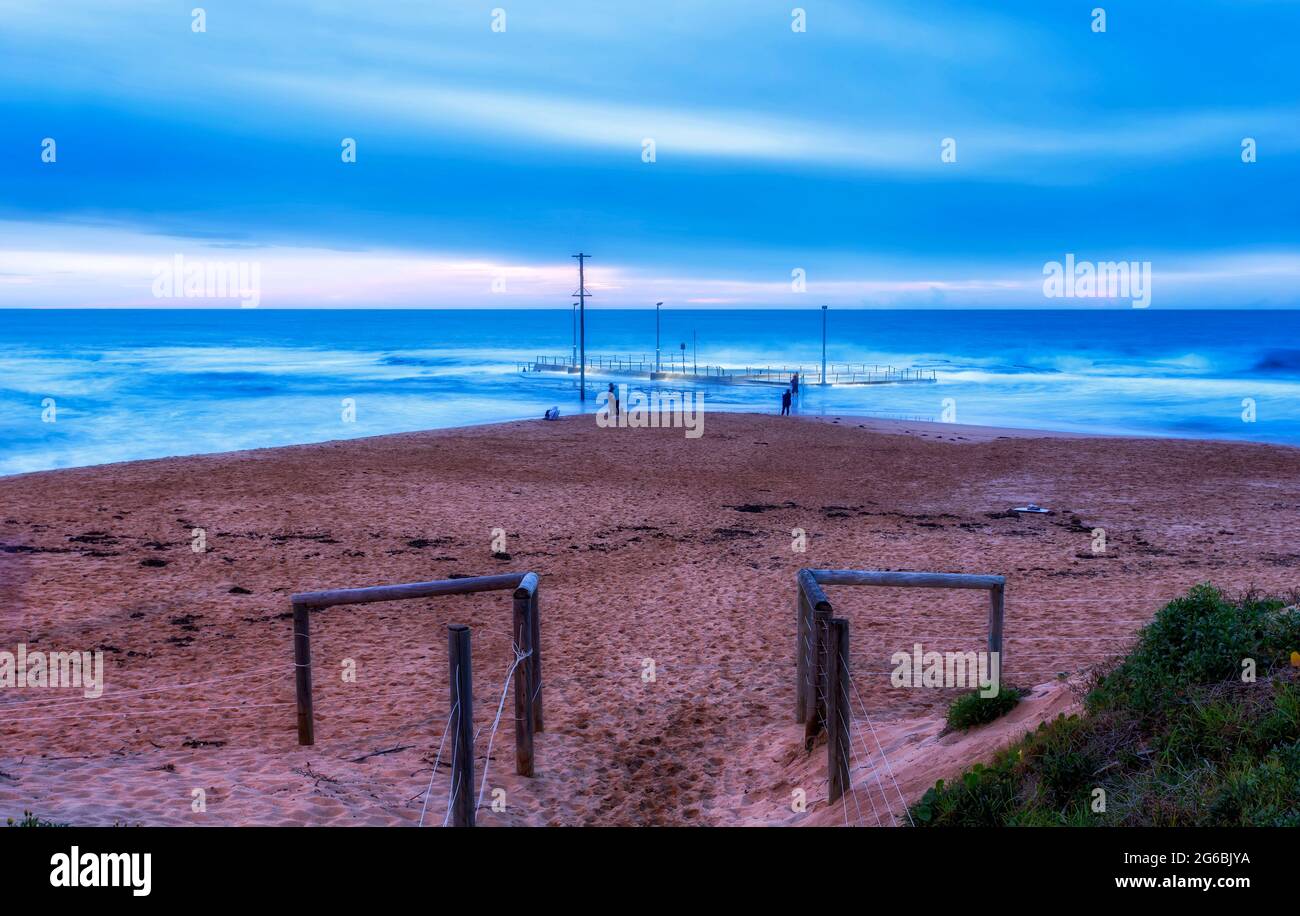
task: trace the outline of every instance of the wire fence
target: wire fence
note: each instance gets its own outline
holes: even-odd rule
[[[160,702],[156,709],[143,706],[125,710],[88,708],[85,697],[56,696],[15,698],[0,693],[0,717],[21,724],[64,721],[94,717],[154,717],[216,712],[232,714],[294,707],[292,698],[276,702],[217,702],[170,705],[177,691],[206,692],[235,684],[265,693],[291,683],[294,674],[277,665],[195,680],[105,690],[95,704]],[[850,729],[851,775],[842,807],[843,822],[848,826],[897,824],[910,820],[906,798],[865,697],[874,694],[862,679],[893,670],[884,651],[871,652],[858,640],[854,652],[840,661],[848,670],[852,699],[848,717],[841,724]],[[791,671],[795,662],[785,657],[716,659],[663,657],[651,649],[642,656],[628,656],[626,665],[548,675],[546,684],[561,689],[624,679],[646,681],[643,658],[655,658],[656,688],[696,691],[700,674],[741,683]],[[1106,631],[1004,635],[1010,661],[1021,669],[1051,665],[1088,664],[1121,654],[1134,644],[1137,630],[1149,617],[1110,622]],[[430,750],[437,721],[445,718],[425,786],[407,801],[420,804],[417,825],[424,826],[445,760],[448,735],[457,707],[446,713],[437,712],[384,731],[369,731],[332,739],[327,753],[341,761],[358,762],[352,747],[396,737],[427,737]],[[501,639],[512,648],[493,717],[475,730],[475,745],[487,730],[483,765],[474,808],[482,810],[491,774],[496,739],[513,679],[531,653],[519,651],[505,627],[486,625],[474,629]],[[983,646],[985,636],[958,632],[913,632],[895,625],[885,630],[867,626],[858,631],[873,645],[908,650],[915,642],[943,647]],[[417,698],[437,708],[428,686],[382,694],[393,701]],[[455,785],[448,777],[445,824],[460,793],[473,787]],[[1098,603],[1092,598],[1066,598],[1051,603]],[[337,673],[327,662],[312,665],[316,671]],[[540,680],[533,692],[534,699],[543,688]]]
[[[212,678],[107,691],[95,698],[65,696],[27,697],[14,700],[0,693],[0,718],[22,726],[40,723],[107,717],[128,719],[197,714],[207,712],[233,713],[271,709],[291,710],[297,704],[291,699],[274,702],[219,702],[178,706],[166,695],[181,691],[194,691],[239,682],[262,692],[281,683],[291,689],[295,673],[282,665],[263,667]],[[511,645],[513,657],[501,686],[500,697],[489,731],[476,807],[481,808],[488,782],[496,736],[503,716],[508,692],[518,669],[533,653],[515,650],[509,634],[500,628],[482,627],[483,631],[501,636]],[[420,730],[442,718],[441,714],[437,714],[384,731],[351,736],[335,743],[330,757],[355,764],[366,758],[356,758],[353,748],[394,738],[415,737]],[[439,740],[426,789],[408,801],[423,798],[418,824],[422,826],[426,818],[429,798],[441,767],[448,732],[457,707],[453,705]],[[133,703],[151,698],[161,699],[164,704],[157,708],[103,709],[87,708],[88,704],[100,705],[127,701]],[[415,698],[432,701],[428,686],[395,692],[383,690],[383,696],[391,701]],[[450,785],[446,823],[460,787]],[[334,671],[323,662],[312,666],[314,670]],[[481,725],[475,734],[476,746],[483,730]],[[540,683],[534,693],[534,698],[541,689]]]

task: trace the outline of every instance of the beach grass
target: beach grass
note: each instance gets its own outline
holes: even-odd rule
[[[917,826],[1051,825],[1178,826],[1300,826],[1300,670],[1295,663],[1300,645],[1300,611],[1292,601],[1248,593],[1232,600],[1210,585],[1199,585],[1161,609],[1126,657],[1094,672],[1080,714],[1057,717],[997,754],[991,763],[974,765],[955,780],[937,782],[910,811]]]
[[[980,689],[973,690],[954,699],[948,710],[946,720],[948,728],[952,730],[963,730],[993,721],[1014,709],[1026,692],[1016,687],[1001,685],[996,693],[991,696],[985,697]]]
[[[22,819],[7,818],[7,826],[12,827],[67,827],[68,824],[56,822],[38,817],[32,811],[24,811]]]

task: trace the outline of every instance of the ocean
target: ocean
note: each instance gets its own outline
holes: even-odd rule
[[[128,460],[293,444],[534,417],[555,406],[565,415],[595,408],[594,397],[580,403],[575,380],[563,375],[522,375],[517,364],[542,356],[566,357],[572,349],[573,321],[571,310],[48,310],[0,309],[0,475]],[[827,353],[830,364],[861,363],[935,369],[937,384],[908,386],[804,386],[795,413],[892,417],[1088,433],[1216,438],[1300,444],[1300,311],[1080,309],[1076,310],[831,310],[827,315]],[[662,310],[662,359],[675,365],[774,366],[821,363],[821,310]],[[655,312],[588,309],[588,354],[655,357]],[[780,388],[702,385],[707,409],[779,412]],[[587,382],[593,394],[610,380],[595,374]]]

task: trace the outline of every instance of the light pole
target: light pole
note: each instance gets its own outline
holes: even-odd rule
[[[827,382],[826,361],[827,320],[827,305],[822,305],[823,329],[823,340],[822,355],[821,378],[821,384],[826,386]]]
[[[579,281],[578,290],[574,294],[579,300],[579,334],[581,354],[579,366],[580,400],[585,401],[585,299],[591,295],[585,288],[584,261],[591,256],[581,252],[572,256],[579,260]]]
[[[655,372],[661,371],[660,356],[660,309],[663,303],[658,301],[655,306],[656,310],[656,361]]]

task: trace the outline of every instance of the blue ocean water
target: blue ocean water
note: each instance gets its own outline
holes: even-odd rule
[[[198,310],[0,310],[0,475],[135,459],[310,442],[538,416],[554,405],[566,415],[583,409],[573,380],[563,376],[520,376],[516,363],[570,352],[574,327],[570,310]],[[957,422],[1070,431],[1236,439],[1300,444],[1300,311],[1174,311],[1118,309],[1041,311],[832,310],[827,317],[828,361],[935,368],[939,382],[926,386],[805,387],[796,412],[937,419],[951,397]],[[714,365],[817,365],[821,358],[821,310],[664,310],[661,315],[664,359]],[[588,353],[654,356],[655,312],[592,309],[587,316]],[[704,385],[708,409],[777,411],[779,389]],[[345,422],[344,399],[355,404],[355,420]],[[592,376],[589,389],[604,388],[607,380]]]

